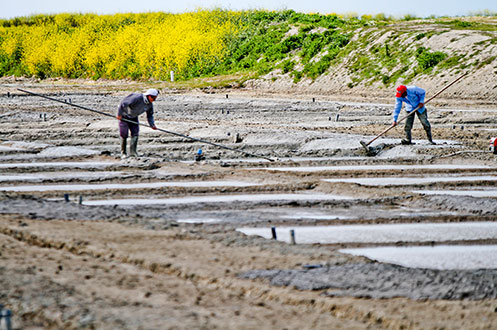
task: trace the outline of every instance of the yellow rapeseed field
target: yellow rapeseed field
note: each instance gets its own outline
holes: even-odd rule
[[[43,77],[51,76],[105,78],[113,79],[126,78],[138,79],[142,78],[167,79],[171,70],[175,71],[177,77],[185,76],[193,69],[197,72],[223,58],[226,53],[228,40],[239,31],[241,13],[223,10],[199,10],[194,12],[179,14],[157,13],[104,15],[86,14],[72,14],[40,15],[28,18],[28,22],[14,26],[0,26],[0,65],[6,65],[15,61],[15,67],[22,68],[22,74]]]

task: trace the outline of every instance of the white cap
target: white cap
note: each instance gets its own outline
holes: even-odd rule
[[[145,93],[144,95],[150,95],[156,97],[158,96],[159,92],[157,89],[148,89]]]

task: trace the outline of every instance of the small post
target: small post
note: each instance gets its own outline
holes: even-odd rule
[[[69,202],[70,200],[69,199],[69,195],[70,194],[66,193],[65,192],[64,197],[65,202]]]
[[[83,201],[83,197],[81,194],[79,197],[79,203],[78,201],[79,205],[82,205]]]
[[[464,130],[464,126],[462,124],[461,129],[462,130]]]
[[[295,232],[292,228],[290,231],[290,242],[293,246],[294,245],[296,244],[295,237]]]
[[[227,93],[226,95],[226,99],[230,98],[229,97]]]
[[[174,82],[174,71],[170,71],[170,78],[171,82]]]
[[[271,227],[272,238],[273,240],[277,240],[276,228],[275,227]]]
[[[46,113],[44,113],[43,116],[43,120],[46,121],[47,119]]]
[[[229,110],[228,111],[227,109],[226,114],[229,114]]]
[[[7,92],[7,98],[10,98],[11,97],[10,92]]]
[[[315,98],[313,96],[312,100],[313,104],[315,102]]]
[[[3,317],[5,320],[5,330],[12,330],[11,318],[12,314],[11,310],[7,309],[3,309],[3,305],[0,305],[0,325],[1,327],[1,322]]]
[[[334,120],[339,121],[339,114],[336,114],[336,119]]]
[[[331,117],[330,115],[328,120],[331,121]]]

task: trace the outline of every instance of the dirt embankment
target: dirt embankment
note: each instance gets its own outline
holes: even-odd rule
[[[325,73],[314,80],[305,78],[294,84],[291,74],[283,74],[280,69],[276,69],[260,79],[248,81],[245,86],[266,93],[282,93],[314,95],[332,95],[351,100],[367,102],[378,99],[390,102],[395,93],[395,87],[399,84],[417,85],[427,90],[427,97],[439,90],[445,85],[465,73],[464,83],[456,86],[447,91],[438,99],[440,104],[449,103],[459,100],[463,105],[466,101],[480,106],[489,105],[495,106],[497,98],[497,35],[496,31],[460,30],[433,23],[426,22],[422,24],[411,23],[398,23],[375,30],[367,29],[355,31],[352,41],[361,45],[341,59]],[[393,77],[396,71],[407,65],[408,67],[403,76],[407,77],[416,69],[418,62],[415,57],[407,58],[406,62],[392,69],[387,69],[381,59],[375,57],[378,51],[400,39],[399,46],[407,50],[423,47],[433,52],[443,52],[447,58],[454,58],[451,66],[437,66],[424,73],[416,75],[414,79],[399,78],[386,84],[379,77]],[[367,57],[372,63],[369,69],[363,69],[362,75],[358,73],[357,67],[361,56]],[[362,39],[367,40],[362,44],[357,41]]]

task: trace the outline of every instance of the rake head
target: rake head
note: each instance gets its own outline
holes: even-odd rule
[[[384,149],[385,145],[386,144],[380,144],[377,146],[373,147],[369,147],[367,143],[363,141],[360,141],[360,143],[364,149],[366,153],[367,156],[372,157],[376,156],[380,151]]]

